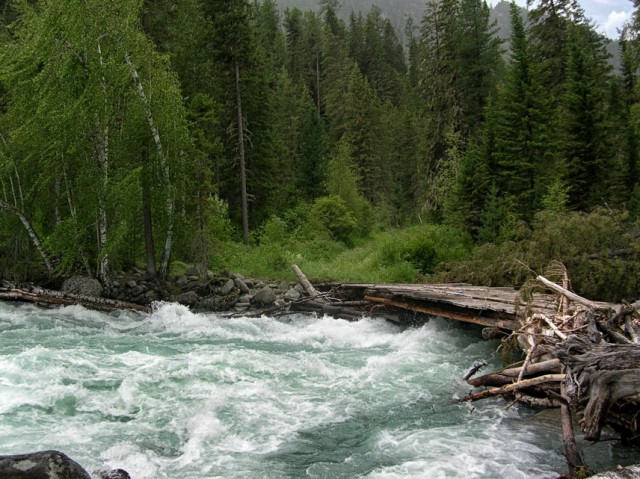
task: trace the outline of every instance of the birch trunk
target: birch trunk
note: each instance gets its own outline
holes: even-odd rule
[[[131,60],[128,52],[125,56],[125,60],[130,70],[131,75],[140,98],[144,106],[148,124],[154,141],[166,190],[165,203],[165,209],[167,217],[167,230],[164,248],[159,272],[161,277],[165,278],[168,271],[170,257],[172,248],[172,244],[174,224],[174,203],[172,193],[172,186],[169,167],[167,161],[165,152],[163,148],[158,128],[156,125],[149,101],[146,95],[137,71]]]
[[[53,271],[50,259],[38,236],[27,217],[25,215],[22,210],[19,209],[0,199],[0,209],[6,209],[16,215],[19,219],[37,250],[43,259],[47,269],[49,276],[52,276]]]
[[[108,172],[109,163],[108,150],[108,127],[100,128],[98,119],[96,117],[97,131],[94,147],[95,148],[96,160],[102,176],[102,190],[99,194],[98,201],[98,243],[100,254],[97,275],[99,279],[105,287],[109,287],[109,256],[107,251],[108,235],[108,223],[105,202],[104,200],[108,186],[109,177]]]

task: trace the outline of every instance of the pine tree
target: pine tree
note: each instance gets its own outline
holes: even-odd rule
[[[579,27],[574,27],[570,30],[566,73],[567,79],[564,86],[564,92],[561,98],[561,115],[559,121],[561,129],[561,153],[567,164],[570,193],[569,204],[576,209],[585,210],[607,200],[613,166],[612,161],[613,153],[608,141],[609,132],[607,127],[605,114],[606,110],[607,78],[603,73],[607,68],[598,62],[598,49],[594,49],[584,31]]]
[[[515,207],[515,213],[526,219],[531,219],[538,206],[540,196],[547,187],[538,184],[539,176],[548,154],[548,111],[544,91],[540,82],[538,67],[533,57],[523,22],[516,5],[511,4],[511,56],[504,87],[499,95],[496,115],[495,146],[496,171],[489,172],[495,177],[496,187]]]
[[[460,93],[460,98],[464,119],[464,130],[467,135],[481,124],[484,119],[484,110],[490,96],[494,93],[496,85],[502,73],[501,46],[502,42],[497,36],[497,26],[490,21],[490,9],[484,0],[461,0],[457,31],[456,74],[457,89]]]

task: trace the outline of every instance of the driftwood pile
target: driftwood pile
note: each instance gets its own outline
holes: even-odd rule
[[[624,304],[604,309],[539,275],[538,282],[558,294],[557,314],[550,316],[532,311],[523,319],[521,328],[512,334],[527,356],[520,364],[473,378],[482,365],[477,365],[463,378],[474,387],[489,387],[463,397],[460,401],[474,401],[489,397],[502,396],[512,401],[536,406],[561,407],[565,453],[569,466],[569,477],[585,477],[586,470],[575,444],[572,416],[577,415],[582,432],[586,440],[599,441],[605,424],[611,426],[624,441],[640,444],[640,303]]]

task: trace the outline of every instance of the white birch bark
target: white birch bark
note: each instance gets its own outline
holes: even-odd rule
[[[99,122],[96,117],[97,131],[95,139],[95,150],[96,158],[102,177],[102,190],[99,194],[98,201],[98,244],[100,252],[100,257],[98,265],[98,277],[104,286],[109,286],[109,280],[108,273],[109,271],[109,256],[106,249],[108,240],[108,226],[106,210],[104,199],[108,185],[109,178],[108,173],[109,160],[108,153],[108,127],[102,129],[98,126]]]
[[[165,153],[163,148],[159,131],[154,119],[150,103],[146,95],[141,81],[137,71],[131,60],[130,55],[126,52],[125,59],[128,66],[137,91],[145,109],[147,120],[156,148],[161,170],[165,184],[165,208],[167,216],[167,230],[164,248],[159,271],[161,277],[165,277],[168,271],[169,263],[172,247],[172,243],[174,223],[174,205],[170,172]]]
[[[22,210],[17,207],[10,204],[0,198],[0,209],[5,209],[15,214],[19,219],[37,250],[43,259],[49,274],[51,277],[53,270],[49,257],[32,225]]]

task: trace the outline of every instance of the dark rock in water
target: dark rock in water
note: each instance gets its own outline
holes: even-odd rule
[[[117,469],[113,470],[100,470],[93,473],[98,476],[99,479],[132,479],[128,472],[122,469]]]
[[[61,288],[63,292],[96,297],[101,297],[103,294],[103,288],[100,282],[94,278],[86,276],[72,276],[64,281]]]
[[[237,277],[234,279],[234,283],[243,294],[249,294],[250,290],[246,284],[243,279]]]
[[[268,306],[272,304],[276,301],[277,297],[275,293],[272,289],[268,287],[264,287],[253,296],[252,301],[255,305],[256,304],[264,306]]]
[[[91,479],[91,476],[77,463],[63,453],[54,450],[50,450],[20,455],[0,456],[0,477],[14,479]]]
[[[235,284],[233,280],[229,279],[221,289],[220,292],[223,295],[228,295],[233,289]]]

